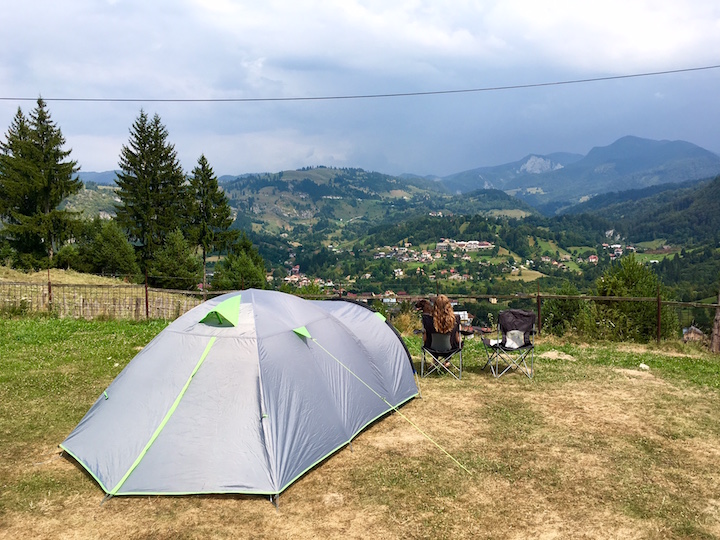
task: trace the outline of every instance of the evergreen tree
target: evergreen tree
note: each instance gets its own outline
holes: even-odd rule
[[[74,220],[74,213],[56,208],[65,198],[78,192],[82,187],[82,182],[74,175],[79,169],[76,161],[68,160],[71,151],[62,149],[66,142],[59,127],[53,122],[45,102],[40,97],[35,108],[27,119],[19,108],[6,135],[6,140],[0,144],[0,213],[8,239],[19,254],[28,256],[28,264],[35,266],[45,255],[50,265],[55,253],[69,237]]]
[[[194,256],[190,247],[179,228],[168,235],[162,248],[157,251],[154,258],[148,265],[148,282],[155,286],[172,289],[185,290],[194,289],[200,281],[202,268],[200,260]]]
[[[240,238],[231,247],[230,253],[216,265],[212,283],[213,290],[242,290],[250,288],[264,289],[266,285],[264,261],[246,235],[242,234]]]
[[[134,249],[120,228],[115,221],[107,221],[102,223],[100,230],[89,246],[89,257],[94,273],[108,274],[126,276],[137,276],[139,272]]]
[[[119,187],[117,194],[121,201],[116,207],[118,224],[127,232],[130,239],[138,248],[142,268],[146,269],[149,262],[163,245],[165,237],[178,228],[184,228],[188,225],[190,200],[184,174],[180,165],[173,145],[168,142],[168,131],[157,114],[150,120],[142,109],[131,129],[128,145],[122,146],[119,164],[120,170],[116,182]]]
[[[218,180],[204,155],[198,159],[198,165],[193,169],[190,181],[191,192],[194,197],[194,203],[192,213],[193,221],[192,241],[201,247],[203,267],[203,287],[206,283],[205,270],[208,253],[216,249],[220,249],[238,238],[238,230],[228,230],[233,221],[231,209],[225,194],[219,187]]]

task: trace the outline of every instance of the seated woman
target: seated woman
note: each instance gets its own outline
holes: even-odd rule
[[[432,315],[423,313],[422,319],[423,329],[423,343],[425,348],[432,348],[431,338],[433,333],[450,334],[450,344],[453,349],[460,347],[460,317],[454,314],[451,303],[448,297],[444,295],[438,295],[433,306]]]

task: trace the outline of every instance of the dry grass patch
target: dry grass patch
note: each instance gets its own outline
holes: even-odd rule
[[[58,269],[54,268],[50,270],[50,279],[53,284],[80,285],[116,285],[124,283],[121,279],[91,275],[92,274],[79,273],[71,270]],[[47,270],[35,272],[21,272],[5,266],[0,266],[0,281],[47,284],[48,280],[48,274]]]

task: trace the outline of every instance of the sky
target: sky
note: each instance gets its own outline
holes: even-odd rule
[[[543,85],[547,83],[614,77],[720,65],[720,2],[713,0],[405,0],[32,0],[5,3],[0,14],[0,128],[2,141],[19,106],[28,115],[41,95],[83,171],[116,170],[120,153],[141,110],[160,116],[184,169],[189,172],[204,153],[217,175],[280,171],[310,166],[356,167],[391,174],[408,173],[443,176],[471,169],[517,161],[529,154],[584,153],[628,135],[660,140],[685,140],[720,154],[720,68],[573,84]],[[481,91],[348,99],[306,99],[357,96],[440,92],[456,90]]]

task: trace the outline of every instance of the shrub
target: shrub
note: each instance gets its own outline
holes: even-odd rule
[[[412,312],[401,312],[392,317],[391,321],[394,327],[403,335],[411,335],[415,330],[420,328],[420,324],[418,316]]]
[[[652,302],[613,301],[609,302],[598,301],[594,306],[597,337],[605,339],[646,342],[656,337],[657,327],[657,305]],[[661,298],[668,299],[668,292],[660,283],[659,279],[653,270],[639,262],[633,254],[622,259],[620,263],[610,267],[596,282],[597,296],[618,297],[655,297],[659,291]],[[674,338],[678,335],[679,324],[675,311],[668,307],[663,307],[661,311],[661,338]]]
[[[581,328],[585,329],[590,309],[589,303],[579,300],[550,299],[542,304],[542,326],[543,330],[558,336],[563,336],[566,332],[571,331],[579,332]],[[574,285],[569,282],[565,282],[558,292],[559,295],[570,296],[579,295],[579,291]]]

